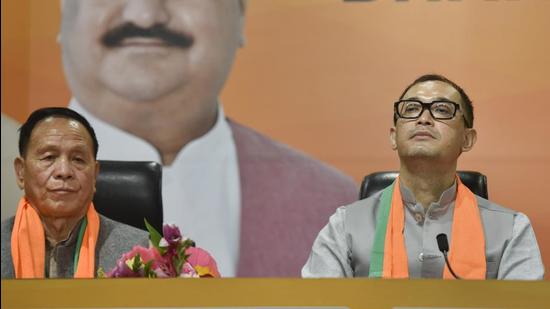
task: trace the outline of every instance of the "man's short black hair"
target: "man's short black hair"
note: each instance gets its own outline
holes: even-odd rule
[[[435,74],[426,74],[418,78],[413,82],[404,90],[399,99],[401,100],[411,87],[419,83],[430,81],[440,81],[448,84],[455,88],[460,95],[464,107],[464,111],[463,111],[465,119],[466,127],[472,128],[474,123],[474,114],[472,101],[470,99],[463,89],[455,83],[447,78],[441,75]],[[396,124],[397,116],[394,112],[394,125]]]
[[[68,108],[62,107],[47,107],[36,110],[30,114],[27,120],[19,129],[19,152],[20,156],[25,157],[32,132],[38,123],[47,118],[53,117],[56,118],[65,118],[77,121],[85,127],[92,138],[94,150],[94,158],[97,158],[98,148],[98,142],[94,130],[86,119],[78,113]]]

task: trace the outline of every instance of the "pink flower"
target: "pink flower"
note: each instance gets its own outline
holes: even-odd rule
[[[186,249],[186,254],[190,255],[187,261],[196,270],[200,277],[221,277],[221,276],[217,268],[217,264],[213,258],[209,253],[202,249],[197,247],[190,247]]]
[[[142,264],[152,261],[152,269],[158,267],[157,260],[161,258],[160,254],[158,252],[155,248],[146,248],[139,246],[134,246],[132,250],[122,255],[121,257],[117,262],[115,268],[108,273],[107,277],[144,277],[144,269],[142,268],[136,271],[133,271],[128,264],[132,265],[132,261],[139,254]]]
[[[186,262],[187,263],[184,263],[182,267],[182,271],[180,275],[180,277],[189,278],[195,278],[199,277],[199,276],[193,267],[190,263]]]
[[[169,245],[176,245],[182,240],[182,236],[180,231],[178,227],[176,225],[172,224],[164,224],[163,229],[163,238],[167,243]]]
[[[134,248],[122,256],[133,256],[137,253],[139,253],[141,257],[145,264],[146,263],[152,260],[153,262],[153,266],[155,266],[155,262],[160,258],[160,254],[159,253],[154,247],[146,248],[139,246],[134,246]]]
[[[121,258],[117,261],[116,265],[110,272],[105,275],[110,278],[131,277],[142,277],[141,273],[132,271],[126,264],[126,260],[125,260]]]
[[[156,267],[154,267],[154,271],[156,272],[159,277],[176,277],[177,273],[176,269],[173,262],[173,256],[171,255],[165,254],[164,256],[160,256],[157,260],[156,263]]]
[[[183,237],[178,227],[174,225],[163,225],[163,236],[157,231],[145,220],[145,223],[150,235],[150,248],[145,248],[140,246],[136,246],[130,251],[122,255],[112,270],[106,274],[100,269],[97,274],[101,277],[145,277],[152,278],[156,277],[160,278],[177,277],[220,277],[220,275],[215,261],[209,253],[200,248],[194,248],[195,244],[192,240]]]

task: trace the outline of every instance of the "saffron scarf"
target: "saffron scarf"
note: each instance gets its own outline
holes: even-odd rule
[[[409,278],[408,261],[404,238],[404,208],[400,190],[399,177],[383,191],[376,221],[375,237],[371,255],[371,261],[369,273],[369,277],[396,278]],[[448,259],[456,274],[464,279],[485,279],[486,273],[485,242],[482,224],[475,195],[457,178],[457,188],[451,233],[452,237]],[[443,279],[455,279],[445,265]]]
[[[45,234],[41,219],[35,210],[30,204],[27,199],[23,197],[20,200],[17,210],[11,237],[11,249],[12,257],[16,278],[44,278],[45,274]],[[90,203],[84,222],[85,228],[79,239],[80,246],[75,247],[75,267],[74,278],[94,278],[95,270],[95,249],[99,232],[99,217],[92,203]]]

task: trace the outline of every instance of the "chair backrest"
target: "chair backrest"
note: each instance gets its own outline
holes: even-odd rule
[[[153,162],[111,161],[99,160],[100,167],[100,171],[96,181],[96,192],[93,199],[96,210],[101,214],[111,219],[142,229],[146,230],[144,220],[145,217],[149,223],[159,231],[162,231],[163,214],[162,207],[162,167],[159,163]]]
[[[384,172],[377,172],[365,176],[361,186],[359,199],[364,199],[385,188],[391,184],[395,180],[399,173],[395,171],[386,171]],[[473,193],[488,200],[487,181],[486,176],[478,172],[472,171],[458,171],[458,174],[461,180]]]

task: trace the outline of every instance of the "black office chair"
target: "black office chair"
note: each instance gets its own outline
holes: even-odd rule
[[[100,171],[96,181],[96,192],[93,200],[96,210],[101,214],[111,219],[145,230],[144,217],[154,227],[160,232],[162,231],[163,215],[162,206],[162,166],[155,162],[111,161],[99,160],[100,167]]]
[[[399,173],[395,171],[386,171],[384,172],[377,172],[365,176],[360,189],[359,199],[364,199],[385,188],[391,184],[395,180]],[[458,171],[458,174],[461,180],[473,193],[488,200],[487,181],[486,176],[478,172],[472,171]]]

